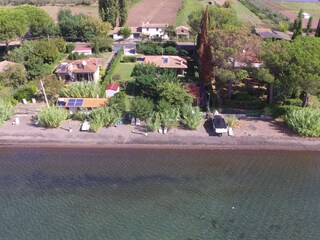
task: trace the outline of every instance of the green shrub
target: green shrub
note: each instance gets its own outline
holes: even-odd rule
[[[199,126],[203,118],[201,113],[199,107],[193,107],[189,105],[184,105],[181,110],[181,122],[188,128],[192,130],[196,130]]]
[[[313,107],[320,107],[320,102],[318,97],[316,96],[310,96],[308,104],[308,106]]]
[[[175,47],[169,46],[165,48],[165,54],[170,55],[177,55],[177,51]]]
[[[71,60],[78,60],[83,59],[87,57],[84,53],[80,53],[80,54],[77,52],[73,52],[75,53],[71,53],[68,55],[68,59]]]
[[[71,43],[70,43],[66,45],[66,53],[71,53],[75,48],[75,44]]]
[[[7,101],[5,101],[1,99],[0,100],[0,124],[1,126],[4,122],[12,117],[14,113],[14,109],[11,103]]]
[[[233,127],[234,127],[235,123],[239,120],[238,119],[235,115],[230,115],[232,116],[227,117],[226,122],[228,126]]]
[[[283,102],[285,106],[286,105],[299,106],[299,108],[302,104],[302,100],[300,99],[288,99]]]
[[[122,62],[126,63],[130,62],[133,63],[137,61],[137,58],[134,56],[123,56],[122,61]]]
[[[31,100],[34,96],[36,94],[37,90],[36,86],[26,86],[19,89],[15,92],[13,96],[16,100],[21,101],[23,100],[21,99]]]
[[[79,110],[76,111],[72,113],[74,114],[71,115],[71,119],[74,120],[81,121],[81,122],[85,120],[88,120],[89,117],[88,114]]]
[[[60,126],[60,124],[68,118],[68,111],[63,108],[54,106],[49,109],[45,108],[40,109],[40,110],[37,114],[37,118],[39,121],[40,125],[50,128],[56,128]]]
[[[310,137],[320,137],[320,109],[318,108],[313,108],[309,107],[305,108],[297,107],[290,107],[285,115],[285,119],[289,127],[290,127],[296,132],[300,135]]]

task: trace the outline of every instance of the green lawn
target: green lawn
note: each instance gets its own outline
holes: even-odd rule
[[[279,4],[297,13],[297,15],[301,8],[303,11],[309,13],[314,17],[320,17],[320,2],[316,3],[307,3],[289,2],[279,2]]]
[[[134,79],[131,75],[135,65],[135,63],[119,63],[114,72],[114,76],[116,74],[120,74],[121,80],[120,78],[120,82],[129,82],[134,80]]]
[[[245,6],[243,4],[236,0],[233,0],[231,5],[232,7],[235,11],[239,20],[245,24],[248,24],[252,26],[266,26],[267,23],[263,22],[259,17],[252,12]]]
[[[188,15],[193,11],[204,8],[204,7],[207,2],[205,1],[199,2],[199,0],[185,0],[180,10],[177,15],[175,23],[175,26],[185,25],[186,27],[188,20]]]

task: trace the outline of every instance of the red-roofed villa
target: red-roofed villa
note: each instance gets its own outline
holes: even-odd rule
[[[59,65],[55,71],[55,72],[61,81],[82,81],[84,80],[97,82],[100,78],[100,74],[101,59],[99,58],[90,58],[86,59],[76,60],[71,61],[67,61],[59,64]]]
[[[185,69],[188,69],[187,62],[185,59],[178,56],[166,56],[152,55],[148,55],[150,56],[146,56],[143,63],[154,63],[157,67],[161,68],[174,69],[177,71],[177,75],[180,76],[184,76],[185,72]]]

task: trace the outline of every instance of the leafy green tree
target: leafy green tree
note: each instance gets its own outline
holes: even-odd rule
[[[132,33],[131,29],[127,27],[125,27],[121,28],[118,32],[117,35],[122,36],[124,40],[128,38],[129,38]]]
[[[217,77],[216,80],[216,84],[218,89],[222,87],[226,82],[229,85],[228,90],[228,94],[229,100],[231,97],[231,93],[233,81],[236,79],[245,79],[247,74],[243,74],[239,75],[239,64],[243,67],[250,67],[251,62],[252,58],[256,58],[259,53],[261,46],[262,42],[260,38],[253,34],[246,28],[237,28],[239,29],[223,30],[219,30],[213,31],[210,35],[209,39],[211,50],[212,57],[214,66],[215,66],[214,70]]]
[[[274,77],[267,68],[258,68],[254,73],[254,77],[258,80],[268,83],[268,89],[269,87],[268,96],[268,103],[270,103],[270,105],[273,101],[273,97],[274,85],[275,78]]]
[[[175,36],[176,38],[176,34],[174,26],[170,25],[168,26],[164,29],[164,34],[166,34],[169,38],[170,39],[172,40]]]
[[[42,79],[45,89],[48,100],[52,102],[56,100],[59,96],[61,91],[64,86],[63,82],[58,79],[57,76],[53,75],[47,75]],[[40,81],[39,83],[39,87],[37,88],[41,89],[40,85]],[[43,98],[44,98],[43,92],[42,94]]]
[[[53,20],[46,11],[38,7],[29,5],[22,5],[24,6],[19,6],[14,9],[21,10],[26,14],[28,21],[29,31],[32,36],[37,37],[46,37],[50,35],[56,35],[58,31],[57,27]]]
[[[92,39],[93,45],[93,51],[97,54],[101,53],[99,52],[104,52],[111,51],[112,49],[112,39],[101,36],[98,36]]]
[[[152,100],[146,98],[140,97],[135,97],[131,104],[130,110],[132,114],[136,117],[141,119],[144,120],[148,118],[152,115],[154,109],[154,105],[152,101]]]
[[[23,10],[19,10],[12,8],[0,8],[0,39],[1,41],[5,41],[7,48],[7,53],[9,50],[9,43],[17,38],[21,37],[25,35],[28,29],[28,20],[26,15]]]
[[[0,84],[6,87],[12,87],[16,88],[21,85],[25,84],[27,80],[27,73],[23,65],[21,64],[16,64],[11,66],[5,71],[0,73]]]
[[[182,106],[186,104],[190,104],[191,105],[193,101],[193,96],[189,94],[185,88],[181,86],[179,82],[175,81],[167,81],[163,82],[159,82],[157,85],[157,91],[159,95],[159,99],[161,99],[171,104],[174,108],[178,109],[182,107]]]
[[[301,37],[297,37],[294,41],[290,42],[282,41],[278,42],[268,43],[264,46],[264,50],[262,53],[262,57],[268,69],[275,77],[277,85],[275,86],[277,91],[281,93],[282,96],[286,97],[301,94],[303,95],[303,106],[307,105],[309,100],[310,94],[318,94],[320,91],[320,74],[319,76],[320,68],[320,38]]]

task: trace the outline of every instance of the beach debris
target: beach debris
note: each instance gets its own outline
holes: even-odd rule
[[[13,120],[12,125],[19,125],[20,123],[20,121],[19,117],[16,117],[14,121]]]
[[[219,223],[215,220],[212,218],[211,219],[211,224],[214,228],[215,229],[220,229],[221,227]]]
[[[233,136],[234,134],[233,135],[233,131],[232,127],[229,127],[228,130],[228,134],[229,136]]]

